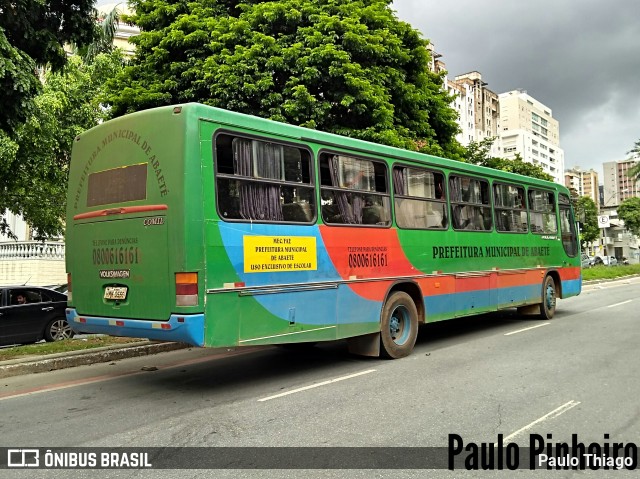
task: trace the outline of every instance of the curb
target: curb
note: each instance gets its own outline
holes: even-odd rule
[[[33,357],[21,358],[4,361],[0,363],[0,379],[24,374],[45,372],[79,366],[105,362],[127,358],[143,356],[191,347],[187,343],[142,341],[128,344],[112,346]]]
[[[583,280],[583,285],[587,286],[590,285],[595,285],[605,283],[628,280],[640,277],[640,274],[634,274],[630,275],[627,275],[614,278],[601,279],[591,280]]]

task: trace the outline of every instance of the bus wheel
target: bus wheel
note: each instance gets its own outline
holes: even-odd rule
[[[382,312],[381,325],[381,355],[393,359],[404,357],[410,354],[414,346],[417,337],[418,327],[418,316],[416,307],[411,297],[406,293],[399,291],[395,291],[388,299],[385,304]]]
[[[542,301],[540,304],[540,314],[543,319],[549,320],[553,318],[556,308],[556,292],[555,281],[551,275],[547,275],[543,283],[542,294]]]

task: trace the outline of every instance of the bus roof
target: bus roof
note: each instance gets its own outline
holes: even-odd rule
[[[427,165],[434,166],[469,174],[475,174],[481,176],[490,176],[494,178],[550,188],[568,193],[568,189],[563,185],[553,182],[527,176],[422,153],[312,129],[280,122],[242,113],[235,112],[199,103],[186,103],[154,108],[133,113],[128,115],[141,115],[166,110],[173,112],[178,108],[182,109],[182,114],[194,115],[202,120],[230,126],[243,128],[300,141],[305,141],[328,146],[345,149],[369,155],[376,155],[403,161],[413,161]]]

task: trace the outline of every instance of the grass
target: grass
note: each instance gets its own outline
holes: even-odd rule
[[[613,279],[636,274],[640,274],[640,264],[635,264],[633,265],[610,266],[600,265],[583,269],[582,272],[583,280],[587,281],[594,280],[602,280]]]
[[[74,351],[90,349],[107,346],[143,341],[141,338],[115,337],[107,336],[88,336],[81,338],[75,338],[53,342],[42,342],[28,345],[16,346],[0,349],[0,361],[19,358],[27,356],[46,355]]]

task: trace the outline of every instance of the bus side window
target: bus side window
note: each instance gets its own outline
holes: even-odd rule
[[[522,233],[526,233],[528,230],[526,206],[524,201],[525,195],[523,187],[498,183],[494,183],[493,188],[496,230],[500,232]]]
[[[578,253],[578,238],[575,221],[569,197],[565,194],[560,193],[558,197],[558,200],[560,212],[561,235],[563,247],[568,256],[575,257]]]
[[[348,156],[326,153],[321,153],[320,158],[321,196],[321,209],[323,221],[328,224],[345,224],[389,227],[391,223],[391,209],[387,183],[387,166],[382,162]]]
[[[451,175],[449,178],[449,188],[452,212],[453,224],[453,228],[459,230],[490,231],[492,227],[491,206],[488,181],[465,176]]]
[[[413,229],[446,229],[448,225],[446,202],[444,194],[444,175],[439,172],[420,168],[408,167],[396,165],[393,171],[393,179],[395,214],[397,224],[400,228]]]
[[[312,181],[311,160],[310,152],[303,148],[271,141],[240,137],[228,134],[220,134],[215,137],[216,186],[218,213],[221,218],[229,220],[275,222],[311,223],[315,221],[315,189]]]
[[[533,189],[529,189],[530,220],[531,224],[531,231],[540,234],[557,234],[557,221],[555,199],[555,195],[551,192]]]

